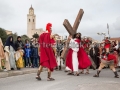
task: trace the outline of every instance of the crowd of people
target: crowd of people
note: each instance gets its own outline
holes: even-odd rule
[[[1,61],[4,60],[4,68],[2,68],[6,71],[11,70],[15,70],[15,69],[19,70],[24,67],[27,68],[38,68],[36,79],[41,80],[40,74],[41,74],[43,67],[49,68],[48,69],[48,75],[47,79],[48,81],[55,80],[54,78],[51,78],[51,73],[54,69],[58,70],[57,69],[61,70],[63,65],[65,65],[66,66],[65,71],[68,72],[68,75],[72,75],[79,76],[80,74],[84,74],[85,69],[86,71],[85,75],[86,74],[89,74],[89,68],[98,69],[96,74],[93,76],[98,78],[101,71],[104,67],[110,67],[110,68],[114,73],[116,78],[119,78],[119,75],[117,73],[116,68],[120,66],[120,48],[117,42],[115,41],[111,41],[110,42],[109,37],[106,37],[101,43],[93,42],[88,38],[87,37],[81,38],[81,33],[76,33],[75,35],[71,36],[68,37],[68,40],[70,40],[69,47],[66,57],[66,59],[61,58],[61,55],[66,45],[66,43],[61,41],[62,40],[55,40],[55,35],[52,35],[52,24],[50,23],[49,22],[46,26],[46,32],[42,33],[37,40],[34,38],[29,41],[29,40],[26,39],[24,44],[20,36],[17,37],[17,41],[14,42],[14,38],[11,36],[10,35],[6,41],[5,45],[2,44],[2,40],[0,38],[0,69],[2,69]]]
[[[98,73],[93,76],[95,77],[99,77],[99,75],[102,69],[107,67],[111,67],[109,68],[114,72],[115,76],[115,78],[119,78],[119,74],[118,76],[116,69],[118,67],[120,67],[120,48],[118,44],[117,45],[116,41],[110,41],[108,36],[106,36],[104,40],[100,43],[92,42],[88,39],[86,37],[82,39],[81,40],[81,35],[80,33],[76,33],[74,37],[72,38],[70,38],[70,44],[75,44],[75,43],[79,45],[78,47],[70,47],[70,48],[67,55],[66,60],[66,70],[69,71],[68,75],[72,75],[79,76],[79,74],[84,74],[84,68],[85,70],[86,68],[86,72],[85,74],[89,74],[89,68],[98,69],[97,72]],[[81,69],[81,72],[78,71]]]
[[[0,64],[1,69],[5,70],[6,71],[11,70],[15,70],[15,69],[19,70],[24,67],[29,67],[33,68],[35,67],[39,67],[39,47],[38,40],[36,39],[31,39],[31,40],[30,42],[27,38],[25,41],[25,42],[24,44],[22,40],[21,42],[21,37],[19,36],[17,37],[17,41],[14,41],[14,40],[13,36],[9,36],[7,40],[6,41],[5,45],[3,45],[1,38],[0,41],[0,62],[4,60],[4,65],[1,65],[1,62]],[[1,67],[2,66],[4,66],[4,68]]]

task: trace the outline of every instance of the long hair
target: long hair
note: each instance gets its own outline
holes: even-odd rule
[[[25,39],[25,43],[26,45],[28,40],[29,41],[28,39]]]
[[[76,33],[73,35],[73,39],[75,38],[79,38],[77,39],[81,40],[81,33]],[[77,37],[77,34],[79,34],[79,37]]]

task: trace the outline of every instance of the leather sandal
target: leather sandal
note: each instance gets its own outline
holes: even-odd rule
[[[96,73],[93,77],[99,77]]]
[[[66,75],[75,75],[73,73],[69,73]]]
[[[47,81],[54,81],[56,79],[52,78],[48,78]]]
[[[36,78],[37,80],[41,80],[40,76],[37,76]]]
[[[75,74],[73,75],[75,76],[79,76],[79,74],[77,73]]]
[[[81,70],[80,74],[84,74],[83,70],[82,72]]]
[[[85,73],[86,75],[90,73],[88,72]]]

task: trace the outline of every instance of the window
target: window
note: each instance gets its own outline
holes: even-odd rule
[[[30,18],[29,21],[30,23]]]
[[[34,18],[33,21],[34,23]]]

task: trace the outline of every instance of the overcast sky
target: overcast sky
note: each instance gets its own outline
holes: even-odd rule
[[[22,35],[27,33],[27,16],[31,3],[34,9],[34,13],[36,14],[36,28],[41,28],[45,29],[46,23],[51,22],[53,25],[53,32],[62,35],[68,35],[68,34],[63,25],[63,23],[64,19],[68,19],[72,26],[73,26],[74,22],[80,8],[81,8],[84,10],[84,14],[81,21],[79,26],[78,31],[82,33],[83,36],[89,36],[94,38],[95,39],[100,39],[100,36],[99,36],[95,33],[100,32],[106,32],[107,34],[107,23],[109,24],[110,32],[111,37],[120,37],[120,0],[0,0],[0,27],[4,28],[4,29],[13,31],[18,33],[18,35]]]

